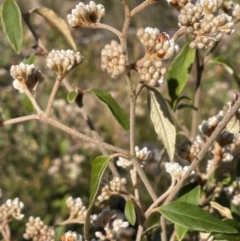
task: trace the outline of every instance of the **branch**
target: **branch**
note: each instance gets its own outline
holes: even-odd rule
[[[238,110],[240,107],[240,97],[226,114],[222,120],[218,125],[202,149],[195,158],[194,160],[187,171],[182,178],[172,190],[171,194],[168,197],[164,203],[169,203],[176,195],[180,189],[183,185],[186,180],[193,170],[198,166],[205,155],[206,153],[214,142],[217,137],[222,131],[230,120]]]
[[[156,3],[156,1],[154,0],[146,0],[146,1],[142,3],[136,7],[131,11],[130,16],[132,17],[137,14],[137,13],[141,11],[152,4]]]

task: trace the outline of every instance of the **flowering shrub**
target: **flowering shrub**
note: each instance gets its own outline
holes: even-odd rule
[[[21,19],[25,21],[30,31],[37,40],[36,53],[31,58],[10,67],[10,73],[13,78],[13,87],[26,97],[33,113],[8,119],[4,115],[0,122],[3,131],[13,124],[38,121],[67,133],[83,146],[81,155],[76,153],[72,156],[64,155],[60,158],[53,159],[51,163],[46,158],[43,164],[47,178],[51,177],[56,181],[62,180],[66,186],[78,185],[79,178],[87,174],[78,166],[87,160],[83,152],[91,152],[93,147],[89,147],[86,143],[90,143],[98,148],[102,155],[95,155],[95,159],[91,162],[91,174],[84,180],[88,193],[80,197],[66,197],[61,193],[61,200],[66,199],[65,209],[68,213],[68,218],[63,218],[52,223],[42,217],[29,217],[23,237],[34,241],[57,240],[56,233],[59,227],[76,224],[82,227],[81,231],[61,231],[61,241],[104,240],[114,241],[127,240],[239,240],[240,198],[239,178],[240,114],[240,99],[236,91],[219,113],[210,116],[200,124],[198,113],[202,110],[200,90],[205,77],[204,72],[210,63],[214,62],[224,66],[240,81],[232,66],[221,58],[214,57],[217,46],[237,30],[240,12],[240,6],[230,1],[206,0],[199,1],[181,0],[168,0],[168,7],[178,14],[178,29],[172,34],[161,31],[155,26],[134,29],[136,40],[143,50],[143,57],[131,56],[129,27],[134,17],[151,5],[159,5],[159,0],[146,0],[131,8],[127,0],[118,0],[124,9],[124,21],[121,30],[104,23],[104,15],[109,14],[103,5],[93,1],[78,3],[67,16],[67,22],[50,9],[40,7],[21,14],[20,6],[13,0],[5,0],[2,6],[1,18],[4,32],[15,52],[21,51],[23,35]],[[104,89],[93,88],[92,82],[88,81],[86,90],[81,82],[74,90],[68,78],[75,70],[81,71],[85,59],[84,50],[77,51],[77,46],[68,27],[76,31],[85,28],[109,30],[115,37],[98,52],[100,59],[95,67],[101,69],[101,74],[117,82],[125,94],[129,112],[122,108],[115,99],[113,93],[109,93]],[[98,124],[90,116],[84,100],[89,94],[108,107],[112,115],[122,128],[117,135],[118,142],[111,141],[97,128]],[[73,49],[59,50],[58,46],[48,52],[39,40],[30,20],[29,14],[37,14],[43,17],[65,37]],[[149,113],[143,111],[145,115],[150,117],[157,137],[162,146],[161,151],[148,145],[141,149],[136,144],[137,128],[142,133],[148,128],[144,122],[137,123],[138,101],[145,98],[144,90],[146,90]],[[10,222],[23,219],[23,202],[16,198],[0,204],[0,231],[5,241],[11,241]],[[196,81],[193,105],[179,104],[185,99],[190,99],[182,93],[184,88],[192,82]],[[40,96],[47,97],[40,88],[48,78],[46,72],[55,80],[44,107]],[[66,101],[55,99],[62,85],[68,90],[67,102],[73,107],[68,110]],[[181,109],[192,108],[187,117],[191,124],[191,131],[181,119]],[[74,114],[81,114],[88,129],[84,131],[80,130],[78,118]],[[37,67],[37,58],[46,57],[45,64],[47,68],[40,71]],[[113,121],[105,117],[104,123],[110,129]],[[168,102],[163,95],[163,89],[168,88]],[[57,141],[53,132],[49,142]],[[222,195],[229,201],[226,205],[222,200]],[[152,133],[149,132],[146,142],[150,141]],[[187,37],[186,44],[180,41]],[[112,175],[106,175],[108,168]],[[61,175],[67,173],[66,180]],[[73,116],[72,123],[67,121]],[[37,139],[32,137],[33,144]],[[81,189],[80,185],[74,187]],[[195,64],[196,70],[192,69]]]

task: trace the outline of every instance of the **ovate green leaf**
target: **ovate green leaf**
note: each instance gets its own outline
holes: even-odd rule
[[[156,132],[161,139],[168,153],[170,160],[172,160],[174,155],[175,149],[176,132],[175,127],[172,122],[170,114],[168,108],[164,99],[162,96],[156,89],[148,87],[149,92],[148,97],[148,105],[150,113],[150,117],[154,126]]]
[[[44,7],[38,7],[40,8],[35,8],[29,11],[29,13],[35,13],[41,16],[46,20],[48,24],[57,30],[62,34],[73,49],[75,50],[77,49],[76,44],[72,36],[68,25],[64,19],[59,16],[52,10],[48,8]]]
[[[114,99],[108,92],[102,90],[91,88],[93,89],[88,89],[88,92],[93,94],[99,100],[108,106],[113,115],[119,123],[125,130],[129,130],[129,118],[127,114],[124,109],[122,109]]]
[[[179,225],[187,228],[193,230],[203,231],[206,232],[229,233],[235,233],[239,232],[236,229],[222,221],[216,218],[206,211],[195,205],[189,203],[177,201],[175,201],[165,205],[164,205],[158,208],[159,212],[166,218],[172,222]]]
[[[17,4],[14,0],[5,0],[2,7],[1,18],[3,29],[11,45],[16,52],[19,52],[22,44],[23,33],[22,32],[21,12]]]
[[[189,43],[186,43],[184,47],[181,50],[172,63],[167,75],[167,79],[169,95],[171,98],[173,106],[174,105],[181,92],[185,86],[187,82],[190,71],[195,58],[195,49],[193,49],[189,47]]]
[[[96,158],[95,158],[93,162],[92,163],[91,175],[90,180],[90,194],[89,201],[88,210],[85,222],[84,229],[84,236],[87,240],[88,238],[89,227],[90,217],[90,211],[95,199],[104,173],[107,167],[110,160],[110,157],[108,156],[100,156]]]
[[[74,91],[70,92],[69,92],[67,96],[67,99],[69,103],[73,103],[78,95],[78,92]]]
[[[132,200],[128,200],[125,205],[124,213],[127,220],[131,225],[135,225],[136,220],[136,216],[134,204]]]
[[[95,198],[97,194],[100,184],[101,180],[106,169],[108,165],[110,158],[109,156],[98,156],[92,163],[91,175],[90,180],[90,193],[89,204],[88,209],[90,209],[93,204]]]

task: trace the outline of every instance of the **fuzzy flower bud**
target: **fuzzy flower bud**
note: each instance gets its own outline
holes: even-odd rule
[[[176,54],[178,50],[178,46],[175,43],[173,39],[170,39],[169,35],[163,32],[161,34],[160,31],[156,28],[152,28],[148,27],[144,29],[141,29],[143,28],[138,29],[137,34],[138,39],[140,40],[146,49],[146,51],[150,54],[152,59],[160,59],[165,60],[171,58]]]
[[[186,173],[189,167],[190,166],[186,166],[182,168],[179,163],[167,162],[166,164],[165,162],[165,167],[166,171],[170,174],[173,180],[177,180],[177,181],[181,180],[182,176]],[[194,170],[193,172],[190,174],[194,174]]]
[[[28,222],[26,225],[26,229],[24,234],[23,235],[24,238],[27,239],[31,239],[31,238],[35,241],[54,241],[54,236],[55,232],[53,227],[50,227],[44,224],[42,220],[38,217],[37,218],[31,217],[30,217]]]
[[[97,198],[100,202],[109,199],[111,195],[118,194],[121,190],[122,186],[126,184],[127,182],[128,181],[124,178],[114,177],[113,178],[109,183],[110,184],[106,185],[102,188],[100,196]]]
[[[106,71],[111,78],[116,78],[122,74],[126,71],[126,65],[127,63],[126,54],[122,45],[120,44],[118,44],[118,42],[114,40],[112,40],[110,44],[105,45],[101,52],[101,67],[103,71]]]
[[[75,67],[83,62],[83,57],[80,52],[75,52],[72,50],[52,50],[48,55],[46,62],[48,68],[51,69],[52,69],[60,75],[65,75],[69,72]]]
[[[24,216],[25,215],[21,214],[22,210],[24,206],[24,204],[17,198],[13,199],[15,200],[8,199],[4,204],[0,206],[0,222],[2,222],[11,219],[21,220]]]
[[[97,4],[93,1],[90,1],[90,2],[88,5],[82,2],[79,3],[71,12],[71,14],[68,14],[67,17],[69,24],[72,28],[75,28],[83,26],[83,27],[87,27],[93,23],[95,23],[99,22],[102,17],[103,17],[105,13],[105,9],[103,5],[99,4]]]
[[[79,234],[78,234],[75,232],[69,231],[65,233],[61,236],[61,240],[64,241],[83,241],[83,237]]]
[[[11,66],[10,71],[10,73],[15,80],[13,82],[13,87],[17,89],[21,93],[25,92],[24,91],[25,86],[26,87],[30,90],[35,90],[39,84],[43,81],[43,77],[40,70],[34,68],[36,67],[33,64],[29,65],[28,64],[20,63],[19,65],[15,65]]]
[[[69,208],[70,214],[71,217],[75,217],[76,218],[80,221],[84,221],[86,217],[87,213],[87,209],[86,208],[83,204],[81,198],[78,198],[74,199],[71,197],[69,197],[66,201],[67,207]]]
[[[154,87],[162,84],[167,71],[165,70],[167,69],[162,67],[162,62],[161,60],[157,60],[153,61],[148,60],[144,62],[142,66],[138,68],[138,73],[140,74],[140,78],[144,81],[148,83],[149,85]]]

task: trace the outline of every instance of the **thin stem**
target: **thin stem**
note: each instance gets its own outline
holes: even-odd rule
[[[36,101],[34,97],[27,87],[26,85],[23,86],[24,92],[27,96],[33,105],[38,114],[43,114],[43,112]]]
[[[170,193],[175,184],[175,181],[172,181],[171,185],[165,193],[164,193],[155,201],[154,202],[148,209],[145,213],[145,217],[148,218],[152,212],[154,208],[162,202]]]
[[[226,114],[222,120],[215,129],[211,136],[210,136],[208,140],[204,146],[195,158],[194,160],[182,178],[176,185],[172,190],[172,191],[166,200],[165,203],[169,203],[176,195],[184,183],[191,173],[199,164],[202,160],[206,153],[214,142],[217,137],[222,131],[230,120],[238,110],[240,107],[240,97]]]
[[[45,116],[40,116],[40,118],[41,120],[54,126],[73,136],[86,141],[96,144],[96,145],[113,151],[118,152],[124,155],[129,155],[129,152],[125,150],[111,145],[95,139],[87,136],[79,132],[72,129],[65,125],[50,117],[48,118]]]
[[[123,37],[121,32],[115,28],[105,24],[101,23],[94,23],[90,25],[94,28],[98,28],[105,29],[109,31],[110,31],[116,35],[117,35],[121,42],[122,42]]]
[[[192,140],[195,138],[197,130],[198,120],[198,116],[199,110],[198,112],[200,101],[200,91],[202,75],[204,68],[204,64],[200,59],[200,55],[199,50],[196,50],[196,64],[197,72],[195,93],[194,100],[194,106],[196,109],[197,110],[193,110],[193,114],[191,131],[191,135],[190,139]]]
[[[183,26],[173,35],[172,39],[176,40],[184,34],[186,33],[187,27]]]
[[[146,1],[142,3],[136,7],[131,11],[130,16],[132,17],[137,14],[137,13],[141,11],[152,4],[156,3],[156,1],[154,0],[146,0]]]
[[[126,0],[121,0],[122,3],[124,8],[125,15],[125,19],[122,30],[122,40],[125,44],[126,45],[127,32],[128,30],[131,18],[130,11],[129,7]]]
[[[55,83],[52,90],[48,101],[46,113],[47,117],[50,117],[51,115],[51,110],[54,99],[58,89],[64,76],[60,75],[58,75],[56,79]]]
[[[166,222],[165,217],[162,215],[160,218],[161,233],[161,241],[167,241],[167,237]]]
[[[136,239],[135,241],[140,241],[142,239],[143,227],[142,225],[139,225],[138,228]]]
[[[18,123],[24,122],[26,121],[35,119],[39,119],[39,116],[36,114],[32,114],[34,115],[30,115],[16,118],[4,121],[1,124],[0,122],[0,126],[4,126]]]

